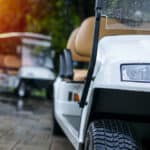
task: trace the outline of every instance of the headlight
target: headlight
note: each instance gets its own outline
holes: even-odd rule
[[[121,75],[122,81],[138,82],[150,82],[150,64],[131,64],[129,65],[121,65]]]

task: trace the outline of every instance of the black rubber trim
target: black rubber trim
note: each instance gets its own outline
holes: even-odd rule
[[[71,52],[69,49],[64,49],[64,58],[66,67],[65,65],[66,68],[65,73],[65,78],[72,80],[73,78],[73,64]]]
[[[61,55],[60,53],[59,60],[59,76],[63,78],[65,77],[66,68],[64,56],[64,53],[62,53]]]
[[[96,3],[96,8],[95,13],[96,11],[95,20],[95,24],[93,38],[93,43],[91,57],[89,65],[88,72],[85,84],[83,91],[83,92],[80,103],[79,104],[82,109],[86,103],[86,100],[89,89],[91,82],[93,74],[96,61],[97,53],[98,44],[99,36],[100,23],[101,19],[101,2],[102,2],[101,0],[97,0]]]
[[[97,113],[110,114],[114,114],[122,116],[143,116],[147,117],[148,115],[150,118],[150,108],[149,110],[150,102],[150,94],[149,92],[137,91],[131,91],[115,89],[95,89],[94,92],[93,100],[94,100],[92,104],[93,104],[91,112]]]
[[[65,82],[69,83],[80,84],[84,84],[86,82],[84,81],[75,81],[72,80],[68,81]],[[64,79],[64,81],[65,81],[65,80]]]

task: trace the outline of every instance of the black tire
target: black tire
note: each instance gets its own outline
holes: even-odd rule
[[[30,96],[30,91],[27,86],[25,82],[23,81],[21,81],[17,89],[17,95],[18,97],[27,98]],[[19,92],[21,88],[24,88],[24,94],[22,95],[19,94]]]
[[[64,135],[61,128],[57,122],[55,118],[54,109],[54,103],[53,101],[52,110],[52,131],[53,135]]]
[[[46,88],[46,97],[48,100],[52,100],[53,98],[53,86],[48,86],[50,87]]]
[[[100,121],[96,121],[91,123],[88,129],[86,137],[85,142],[84,150],[139,150],[130,128],[128,124],[121,121],[109,120],[102,120]]]

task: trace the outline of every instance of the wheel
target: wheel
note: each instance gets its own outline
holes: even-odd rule
[[[54,103],[53,101],[52,110],[52,131],[53,135],[63,135],[63,133],[60,127],[55,118],[54,109]]]
[[[29,93],[30,93],[28,88],[27,87],[26,83],[23,81],[21,81],[17,90],[17,95],[20,97],[26,97],[26,99],[29,95]]]
[[[24,105],[24,101],[21,99],[20,98],[17,102],[17,110],[22,110]]]
[[[96,121],[91,123],[88,129],[87,134],[85,139],[85,143],[84,150],[139,150],[130,128],[129,125],[121,121],[109,120],[102,120],[100,121]]]
[[[48,86],[50,87],[46,88],[46,97],[48,100],[52,100],[53,98],[53,86]]]

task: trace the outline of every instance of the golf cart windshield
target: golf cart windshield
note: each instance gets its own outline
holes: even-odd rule
[[[50,48],[50,38],[51,37],[40,34],[30,33],[24,32],[26,33],[13,32],[9,32],[11,33],[1,33],[0,36],[0,74],[2,73],[9,74],[13,75],[17,73],[18,69],[22,66],[26,65],[31,66],[38,66],[47,67],[51,69],[53,68],[53,65],[52,60],[50,56],[51,55]]]
[[[54,68],[53,64],[50,51],[50,42],[48,41],[39,40],[35,39],[37,40],[23,38],[22,41],[22,47],[21,45],[22,53],[22,65],[25,66],[35,66],[46,67],[52,69]]]
[[[146,34],[148,34],[150,30],[150,15],[149,11],[150,7],[150,1],[148,0],[104,0],[103,2],[103,6],[102,15],[105,16],[106,21],[105,22],[105,29],[116,30],[123,30],[136,31],[138,32],[134,32],[134,34],[140,33],[138,31],[144,31],[141,33]]]

